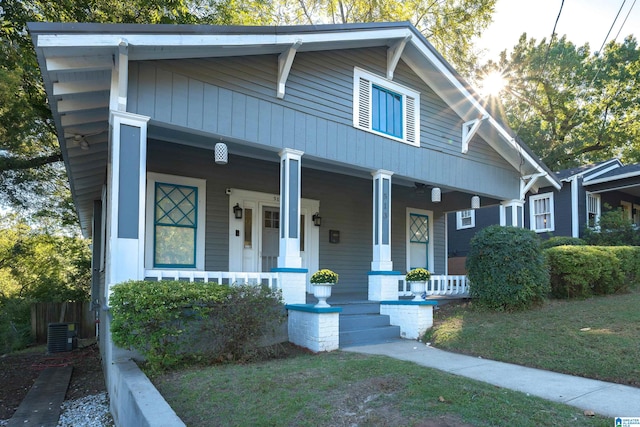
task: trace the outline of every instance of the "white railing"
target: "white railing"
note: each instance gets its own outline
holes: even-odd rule
[[[277,278],[278,273],[264,272],[233,272],[211,271],[172,270],[171,270],[145,270],[145,280],[183,280],[193,282],[215,282],[221,284],[229,284],[227,285],[241,284],[264,285],[270,289],[274,290],[279,288]]]
[[[435,295],[440,296],[468,296],[469,292],[469,283],[466,275],[432,275],[426,286],[426,292],[427,296]],[[399,287],[399,294],[402,296],[408,296],[412,295],[409,285],[404,276],[401,276]]]

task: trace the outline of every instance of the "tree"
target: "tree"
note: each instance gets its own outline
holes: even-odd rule
[[[640,161],[640,105],[637,101],[640,97],[640,50],[634,37],[629,35],[622,43],[610,42],[602,52],[590,53],[588,44],[578,48],[564,37],[558,39],[554,37],[549,45],[544,38],[539,43],[523,34],[511,53],[502,52],[497,63],[490,62],[479,70],[484,74],[493,69],[502,72],[508,83],[500,97],[508,123],[553,171],[608,159],[615,156],[626,162]]]
[[[22,221],[18,220],[14,213],[13,217],[1,217],[3,224],[12,224],[0,230],[0,296],[4,298],[16,298],[34,301],[82,301],[88,299],[90,286],[90,269],[91,259],[88,241],[76,237],[56,236],[35,231]]]
[[[418,28],[443,56],[456,67],[459,72],[466,74],[476,65],[477,55],[472,42],[490,24],[495,8],[496,0],[446,0],[440,1],[418,0],[387,0],[383,1],[367,0],[299,0],[295,2],[281,0],[276,10],[275,22],[286,24],[352,23],[357,22],[383,22],[408,21]]]

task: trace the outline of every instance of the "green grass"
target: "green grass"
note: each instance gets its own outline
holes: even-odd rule
[[[628,294],[593,298],[579,301],[550,300],[543,307],[528,311],[512,313],[494,313],[473,309],[472,304],[454,307],[443,306],[434,316],[435,325],[424,338],[434,346],[446,350],[565,373],[619,383],[640,386],[640,309],[640,291]]]
[[[326,426],[434,426],[445,425],[468,426],[609,426],[613,421],[600,417],[588,418],[578,409],[455,376],[427,368],[381,356],[367,356],[339,351],[315,355],[307,355],[244,365],[223,365],[174,372],[152,378],[154,383],[171,406],[188,426]]]

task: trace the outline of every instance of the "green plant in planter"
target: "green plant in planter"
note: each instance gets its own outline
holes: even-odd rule
[[[427,270],[423,268],[416,268],[409,271],[406,275],[406,281],[410,282],[415,281],[427,281],[430,279],[431,273]]]
[[[316,272],[311,276],[310,281],[313,284],[324,284],[335,285],[338,281],[338,274],[328,269],[321,269]]]

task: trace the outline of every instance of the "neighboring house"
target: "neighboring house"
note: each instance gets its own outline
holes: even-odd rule
[[[471,208],[472,201],[481,205],[503,203],[506,212],[521,214],[526,189],[561,188],[558,181],[505,126],[491,116],[467,84],[410,23],[277,27],[239,27],[30,23],[30,27],[84,236],[93,238],[93,295],[95,307],[101,307],[101,349],[108,372],[118,350],[110,344],[107,311],[111,286],[127,280],[149,278],[261,282],[282,288],[286,303],[305,303],[309,274],[321,267],[335,270],[341,278],[333,293],[344,298],[397,301],[399,280],[407,269],[424,266],[437,275],[447,275],[447,212]]]
[[[610,209],[621,208],[626,218],[640,226],[640,164],[624,166],[617,158],[595,164],[559,171],[554,176],[564,184],[560,190],[553,187],[540,187],[536,193],[528,192],[524,209],[525,227],[539,233],[542,238],[557,236],[584,237],[585,228],[596,225],[601,214],[606,207]],[[466,210],[449,213],[448,228],[449,254],[450,263],[459,267],[468,253],[470,240],[476,232],[489,225],[502,223],[500,217],[500,207],[493,206],[475,210]],[[454,272],[461,272],[461,268],[456,268]]]

